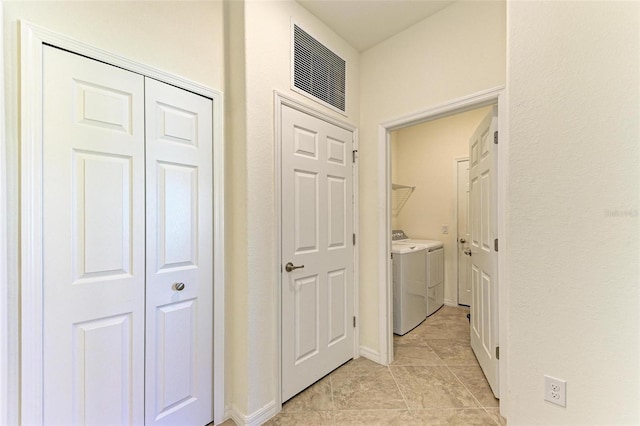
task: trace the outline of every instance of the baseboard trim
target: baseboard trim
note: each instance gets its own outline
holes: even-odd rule
[[[247,415],[244,414],[234,406],[231,406],[227,411],[225,417],[233,420],[237,425],[252,426],[259,426],[274,416],[278,413],[275,400],[270,402],[258,410],[251,414]]]
[[[359,350],[360,356],[361,356],[379,364],[383,364],[381,360],[380,354],[379,352],[365,346],[360,345]]]
[[[445,298],[444,303],[446,306],[457,307],[458,305],[457,301],[446,299]]]

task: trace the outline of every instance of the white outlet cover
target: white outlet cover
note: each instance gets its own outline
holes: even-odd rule
[[[448,230],[448,225],[442,225],[442,234],[448,234],[449,228]]]
[[[545,375],[544,378],[544,399],[549,402],[556,404],[563,407],[566,407],[566,381],[549,376]]]

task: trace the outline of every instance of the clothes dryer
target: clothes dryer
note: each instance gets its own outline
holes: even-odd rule
[[[426,250],[422,245],[400,244],[392,244],[393,274],[393,333],[400,335],[404,335],[422,322],[427,317],[427,296],[426,254]]]
[[[394,230],[392,233],[393,244],[400,245],[417,245],[425,247],[425,269],[427,296],[427,316],[431,315],[444,305],[444,250],[442,241],[432,240],[411,239],[401,230]]]

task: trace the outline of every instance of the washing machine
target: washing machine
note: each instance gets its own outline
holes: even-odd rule
[[[427,296],[427,316],[430,316],[444,305],[444,250],[442,241],[432,240],[411,239],[401,230],[392,230],[392,237],[393,244],[410,246],[415,245],[423,246],[425,249],[425,269]]]
[[[426,256],[426,249],[420,244],[392,244],[393,282],[393,333],[400,335],[404,335],[425,320],[427,315]]]

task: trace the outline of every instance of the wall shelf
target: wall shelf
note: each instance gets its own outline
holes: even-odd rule
[[[392,212],[393,216],[397,216],[400,211],[406,203],[413,192],[417,186],[404,185],[392,183]]]

